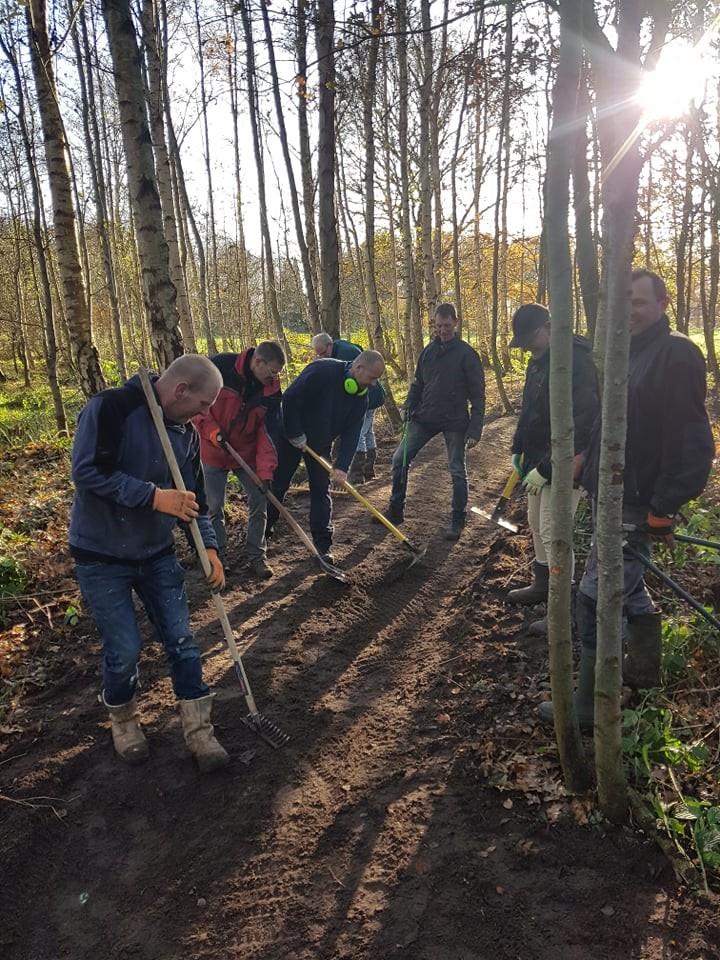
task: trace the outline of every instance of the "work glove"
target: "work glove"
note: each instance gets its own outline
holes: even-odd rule
[[[199,511],[197,501],[194,493],[190,491],[182,491],[175,489],[166,489],[156,488],[153,497],[152,506],[153,510],[176,517],[181,521],[188,522],[197,518]]]
[[[548,479],[541,474],[537,468],[533,468],[523,479],[523,484],[529,495],[535,495],[539,494],[544,486],[548,484]]]
[[[585,456],[582,452],[574,456],[573,480],[576,481],[580,478],[584,465],[585,460]]]
[[[466,449],[470,450],[477,446],[480,438],[468,437],[466,440]]]
[[[413,415],[413,411],[405,407],[401,408],[401,414],[403,423],[409,423],[411,420]]]
[[[206,552],[210,563],[211,569],[210,573],[206,577],[208,583],[213,590],[222,590],[225,585],[225,576],[223,566],[219,558],[217,551],[213,548],[207,548]]]
[[[673,534],[674,526],[674,516],[658,515],[649,510],[646,522],[647,531],[653,539],[665,543],[668,547],[673,547],[675,542]]]
[[[223,448],[226,442],[226,438],[222,431],[218,427],[218,429],[212,431],[209,438],[213,443],[222,448]]]
[[[518,477],[522,478],[523,473],[522,464],[523,455],[519,453],[512,454],[512,466],[513,470],[517,473]]]
[[[288,442],[295,447],[301,449],[307,444],[307,438],[305,434],[302,434],[296,437],[288,438]]]

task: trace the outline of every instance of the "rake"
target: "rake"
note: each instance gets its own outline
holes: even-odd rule
[[[325,573],[337,580],[343,582],[347,582],[347,578],[344,572],[327,562],[322,556],[313,542],[289,511],[270,490],[265,490],[259,477],[249,465],[233,448],[226,439],[222,438],[217,441],[240,466],[253,482],[264,494],[269,501],[274,504],[280,515],[284,518],[315,558]]]
[[[258,711],[234,637],[223,601],[217,590],[212,590],[212,597],[224,637],[231,654],[237,678],[248,708],[248,715],[242,718],[243,723],[273,748],[278,749],[287,743],[290,737],[273,722]],[[186,487],[166,429],[162,412],[155,395],[146,369],[141,367],[139,373],[141,382],[152,418],[158,434],[176,489],[185,491]],[[204,573],[207,578],[211,572],[211,566],[197,522],[194,518],[189,525],[192,538]]]

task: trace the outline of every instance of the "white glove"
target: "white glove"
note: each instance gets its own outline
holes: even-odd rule
[[[300,435],[292,438],[288,438],[289,443],[295,447],[300,449],[304,448],[307,443],[307,438],[305,434]]]
[[[523,484],[529,495],[536,495],[540,493],[542,489],[549,481],[539,472],[537,468],[533,468],[523,479]]]

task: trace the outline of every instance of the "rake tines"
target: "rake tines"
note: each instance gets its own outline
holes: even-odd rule
[[[263,715],[259,713],[250,713],[242,719],[246,725],[263,739],[269,745],[275,749],[279,749],[287,744],[291,737],[286,733],[273,722]]]

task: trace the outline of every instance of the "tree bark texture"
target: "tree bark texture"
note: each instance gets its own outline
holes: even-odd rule
[[[144,303],[153,353],[159,369],[163,370],[177,357],[183,353],[183,344],[176,305],[176,291],[170,277],[169,253],[163,227],[163,214],[158,188],[147,115],[141,58],[130,10],[129,0],[103,0],[103,9],[111,55],[122,129],[129,191],[141,271]]]
[[[26,17],[32,66],[43,133],[53,211],[56,250],[61,280],[62,294],[74,360],[83,393],[88,397],[104,388],[105,384],[97,352],[92,341],[90,310],[81,258],[77,219],[74,206],[68,146],[60,110],[47,25],[46,0],[31,0],[26,8]]]

